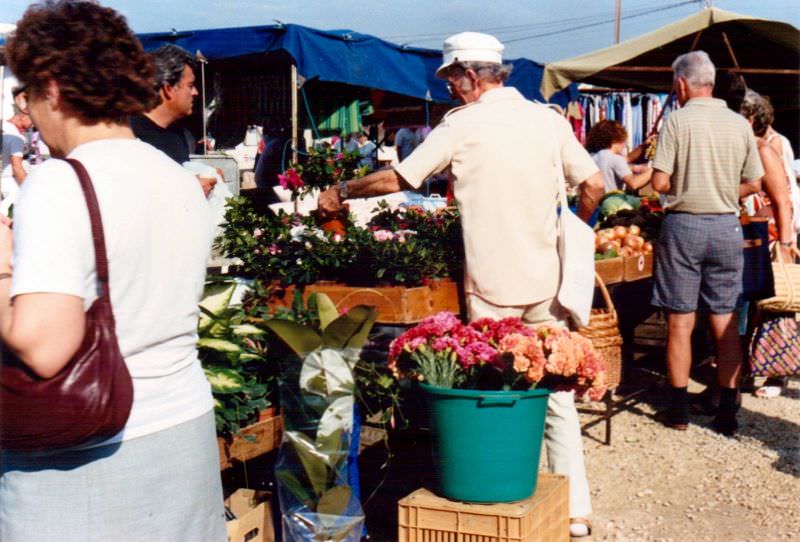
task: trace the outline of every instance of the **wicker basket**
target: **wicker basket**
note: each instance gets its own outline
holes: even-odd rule
[[[598,354],[605,359],[607,368],[607,384],[609,389],[614,389],[620,384],[621,376],[622,355],[621,351],[622,339],[619,330],[618,316],[608,291],[601,277],[596,273],[596,281],[606,304],[606,308],[592,308],[588,326],[578,329],[579,333],[590,340]]]
[[[758,308],[764,310],[776,312],[800,312],[800,265],[793,262],[785,262],[781,261],[780,251],[776,251],[776,260],[772,264],[775,296],[758,302]],[[792,254],[800,257],[800,251],[793,247]]]

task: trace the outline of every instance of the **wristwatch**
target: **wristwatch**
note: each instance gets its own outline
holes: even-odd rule
[[[348,181],[344,181],[340,182],[339,187],[338,194],[340,201],[342,201],[348,198],[349,191],[347,185]]]

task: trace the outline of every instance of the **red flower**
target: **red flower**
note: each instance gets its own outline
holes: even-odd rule
[[[296,190],[301,188],[306,185],[295,169],[289,168],[282,174],[278,174],[278,179],[281,186],[286,189],[292,190]]]

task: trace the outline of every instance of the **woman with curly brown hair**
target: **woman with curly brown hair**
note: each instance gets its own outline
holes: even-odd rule
[[[154,105],[153,66],[120,14],[89,1],[57,1],[30,6],[7,43],[7,60],[25,89],[27,109],[55,157],[79,160],[87,169],[100,207],[110,276],[109,286],[119,346],[133,381],[134,402],[125,428],[107,441],[68,449],[36,452],[3,451],[0,460],[0,540],[173,540],[224,541],[226,537],[211,392],[196,354],[196,324],[211,236],[208,206],[197,180],[179,165],[133,136],[127,120]],[[36,376],[47,380],[62,371],[84,339],[86,310],[97,297],[97,273],[89,213],[75,172],[64,160],[49,160],[30,173],[16,200],[13,235],[7,220],[0,223],[0,339]]]
[[[782,158],[780,146],[777,150],[771,144],[780,141],[769,133],[775,115],[769,99],[748,88],[741,103],[740,112],[751,124],[758,145],[759,155],[765,170],[765,175],[762,179],[763,191],[749,196],[745,204],[751,214],[769,217],[770,243],[776,243],[781,251],[785,261],[793,261],[791,249],[796,243],[797,232],[795,228],[791,196],[791,178],[787,173]]]
[[[637,190],[648,183],[652,175],[652,168],[645,166],[630,166],[629,163],[635,160],[640,156],[645,144],[636,149],[628,156],[625,151],[627,142],[627,132],[623,125],[615,121],[603,120],[594,125],[587,136],[586,148],[603,174],[606,193],[616,190],[624,190],[626,186],[632,190]]]

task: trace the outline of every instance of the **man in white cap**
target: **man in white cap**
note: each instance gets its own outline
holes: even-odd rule
[[[587,221],[603,194],[603,178],[594,162],[574,136],[567,121],[543,105],[526,100],[516,89],[503,86],[511,67],[502,64],[503,45],[491,35],[467,32],[449,37],[444,44],[444,61],[436,76],[447,80],[451,94],[465,105],[451,110],[412,154],[393,169],[380,170],[358,180],[346,181],[320,194],[319,205],[322,212],[339,212],[345,198],[373,196],[421,186],[425,179],[450,167],[454,196],[461,214],[466,258],[465,287],[469,318],[518,316],[527,324],[566,322],[567,314],[556,298],[560,277],[556,227],[558,186],[562,174],[571,185],[579,187],[580,201],[578,215]],[[587,516],[592,512],[578,419],[572,392],[556,392],[550,396],[545,433],[550,469],[570,477],[570,531],[573,536],[589,535]]]

